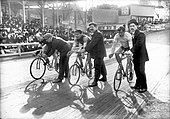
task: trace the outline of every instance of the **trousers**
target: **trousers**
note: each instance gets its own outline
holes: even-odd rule
[[[136,76],[137,77],[135,86],[140,88],[143,89],[147,89],[147,83],[145,71],[145,62],[134,62],[134,68]]]

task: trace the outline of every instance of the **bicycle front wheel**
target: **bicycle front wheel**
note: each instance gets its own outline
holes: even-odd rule
[[[32,62],[30,66],[30,73],[32,77],[36,80],[38,80],[42,78],[44,76],[46,69],[45,61],[41,58],[35,58]]]
[[[70,67],[69,72],[70,78],[68,80],[71,85],[76,85],[78,82],[80,78],[80,69],[78,65],[76,64],[74,64]]]
[[[118,91],[120,87],[122,79],[122,73],[120,68],[118,68],[115,74],[114,79],[114,86],[113,86],[115,91]]]

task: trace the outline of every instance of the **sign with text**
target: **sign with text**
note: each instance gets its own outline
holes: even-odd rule
[[[126,16],[130,15],[130,9],[127,5],[126,7],[123,7],[119,9],[119,15],[122,16]]]

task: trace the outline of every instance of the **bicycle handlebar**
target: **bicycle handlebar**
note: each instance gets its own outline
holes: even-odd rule
[[[74,53],[78,54],[79,53],[85,53],[83,52],[72,50],[71,52],[70,50],[67,54],[67,56],[70,56]]]
[[[129,51],[125,51],[120,54],[125,55],[127,55],[130,56],[128,55],[132,56],[134,54],[127,52]]]

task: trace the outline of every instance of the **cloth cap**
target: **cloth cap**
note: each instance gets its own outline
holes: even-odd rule
[[[135,19],[131,19],[128,23],[128,27],[131,23],[135,23],[133,24],[138,25],[137,21]]]
[[[50,33],[46,33],[43,38],[46,40],[52,37],[53,35]]]

